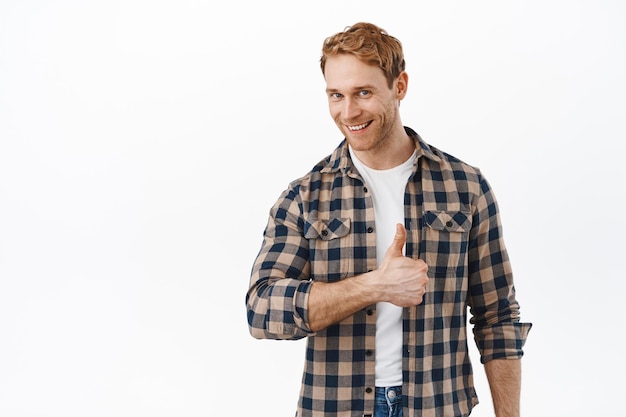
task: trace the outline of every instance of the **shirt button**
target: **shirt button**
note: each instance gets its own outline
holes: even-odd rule
[[[365,392],[369,394],[370,393],[372,392],[372,388],[371,387],[367,387],[365,390]]]
[[[372,350],[366,350],[365,354],[367,355],[365,356],[372,356],[373,352]]]
[[[326,237],[328,235],[328,231],[326,230],[324,230],[321,232],[322,236]]]
[[[371,233],[375,230],[371,227],[368,227],[367,229],[367,233]]]
[[[371,309],[367,309],[366,312],[367,315],[369,316],[373,315],[373,310]]]
[[[366,187],[363,188],[363,189],[366,194],[368,192],[368,188]]]
[[[447,227],[451,227],[455,224],[451,221],[447,221],[446,224]]]

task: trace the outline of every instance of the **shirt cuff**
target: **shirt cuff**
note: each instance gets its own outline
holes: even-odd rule
[[[476,344],[480,353],[480,359],[483,364],[493,359],[514,358],[521,358],[523,355],[523,347],[533,323],[509,322],[507,323],[499,323],[492,325],[473,329]]]

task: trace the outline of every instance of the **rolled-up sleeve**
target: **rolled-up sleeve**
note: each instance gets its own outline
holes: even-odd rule
[[[474,335],[480,353],[480,357],[482,364],[493,359],[520,358],[523,356],[523,347],[531,327],[531,323],[513,322],[511,323],[499,323],[495,325],[474,328]]]
[[[261,339],[299,339],[312,334],[307,324],[307,304],[311,283],[309,279],[310,272],[309,251],[307,241],[303,235],[303,224],[295,190],[289,189],[283,193],[271,210],[269,218],[264,234],[262,246],[252,268],[249,290],[246,295],[247,317],[250,332],[253,337]]]
[[[519,305],[516,299],[511,265],[502,235],[502,228],[496,201],[488,182],[480,176],[480,192],[477,198],[470,237],[469,266],[469,301],[474,338],[483,364],[493,359],[518,358],[523,357],[523,348],[532,324],[521,322]]]

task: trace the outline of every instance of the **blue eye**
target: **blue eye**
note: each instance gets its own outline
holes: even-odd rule
[[[361,90],[359,93],[360,96],[366,96],[370,94],[370,91],[368,90]]]

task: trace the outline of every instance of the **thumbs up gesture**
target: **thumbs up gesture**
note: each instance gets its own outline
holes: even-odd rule
[[[422,260],[409,258],[403,255],[403,250],[406,240],[406,230],[402,224],[397,224],[394,239],[377,270],[377,282],[378,288],[382,293],[382,301],[387,301],[401,307],[407,307],[420,304],[426,291],[426,287],[429,281],[427,274],[428,267]]]

